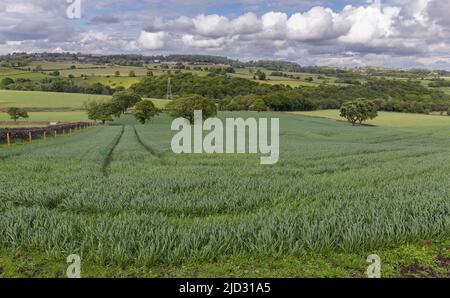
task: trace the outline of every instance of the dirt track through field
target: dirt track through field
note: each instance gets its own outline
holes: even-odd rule
[[[134,132],[136,136],[138,143],[143,146],[146,150],[156,157],[160,159],[162,158],[162,154],[158,152],[150,146],[144,143],[138,133],[135,126],[133,126]]]
[[[104,161],[103,165],[102,170],[105,176],[108,176],[108,171],[107,171],[111,164],[113,160],[113,154],[115,149],[120,142],[124,133],[125,128],[126,127],[122,126],[121,132],[114,142],[109,152]]]

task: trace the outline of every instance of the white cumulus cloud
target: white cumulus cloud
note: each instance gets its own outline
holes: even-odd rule
[[[303,13],[297,13],[292,15],[287,22],[288,38],[295,40],[305,41],[310,40],[315,40],[334,39],[348,32],[351,28],[351,24],[340,15],[335,13],[330,9],[319,7],[313,7],[310,11]]]
[[[382,38],[387,38],[391,36],[395,33],[395,29],[394,25],[400,14],[400,9],[396,7],[386,7],[382,9],[374,6],[364,7],[359,7],[355,8],[347,5],[341,14],[350,24],[350,31],[345,35],[340,37],[339,41],[346,43],[367,43]]]
[[[159,50],[164,48],[165,46],[166,34],[165,32],[151,32],[141,31],[141,32],[138,38],[138,45],[145,49],[152,50]]]
[[[215,39],[211,39],[199,38],[192,35],[183,35],[182,40],[185,45],[190,47],[203,48],[217,48],[221,47],[225,44],[226,40],[224,37]]]

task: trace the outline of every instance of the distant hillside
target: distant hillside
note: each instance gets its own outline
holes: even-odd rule
[[[77,53],[47,53],[17,53],[0,56],[0,66],[9,67],[23,67],[34,61],[67,62],[69,61],[82,63],[101,64],[114,64],[124,66],[141,66],[156,62],[176,62],[198,64],[215,64],[228,65],[239,68],[247,67],[254,68],[264,68],[273,71],[300,72],[329,75],[347,73],[351,72],[355,73],[400,75],[402,76],[410,74],[415,77],[432,73],[443,76],[450,75],[450,72],[439,70],[400,70],[375,67],[357,68],[353,69],[345,68],[317,66],[302,66],[298,63],[286,61],[263,60],[244,62],[226,57],[207,55],[182,55],[174,54],[166,56],[159,55],[151,56],[147,56],[131,54],[115,55],[97,55]]]

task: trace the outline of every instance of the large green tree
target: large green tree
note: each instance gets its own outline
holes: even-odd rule
[[[347,119],[353,125],[359,122],[360,124],[365,121],[376,118],[378,114],[377,108],[373,102],[362,99],[358,99],[351,101],[347,102],[342,105],[340,111],[340,116]]]
[[[88,119],[96,121],[100,121],[104,124],[108,121],[112,121],[113,119],[114,110],[114,106],[112,102],[110,101],[97,101],[91,100],[93,101],[84,102],[83,107],[87,112],[88,115]]]
[[[20,108],[16,107],[11,107],[7,109],[7,113],[9,114],[10,118],[14,120],[14,122],[21,118],[29,118],[29,117],[28,113],[24,110]]]
[[[148,121],[155,116],[159,114],[160,110],[156,107],[152,101],[148,100],[144,100],[137,103],[134,108],[133,114],[136,119],[142,124],[144,124]]]
[[[117,117],[121,117],[119,116],[124,113],[130,108],[134,106],[139,102],[142,100],[141,96],[138,94],[132,91],[118,91],[120,92],[115,92],[112,98],[112,103],[114,111],[114,115]]]
[[[199,95],[190,95],[188,96],[180,97],[170,102],[166,107],[166,108],[171,116],[176,118],[181,117],[188,119],[192,124],[194,120],[194,110],[202,110],[203,120],[217,115],[217,107],[214,101]]]

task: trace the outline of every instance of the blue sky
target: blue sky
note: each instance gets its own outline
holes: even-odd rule
[[[102,54],[119,53],[130,53],[150,55],[180,53],[223,55],[244,60],[267,59],[295,61],[303,65],[362,66],[384,66],[402,68],[420,67],[450,69],[450,0],[383,0],[375,2],[366,0],[285,0],[281,1],[267,0],[163,0],[72,0],[81,2],[81,19],[68,19],[66,13],[68,5],[66,0],[2,0],[0,4],[0,53],[8,53],[16,51],[66,51]]]

